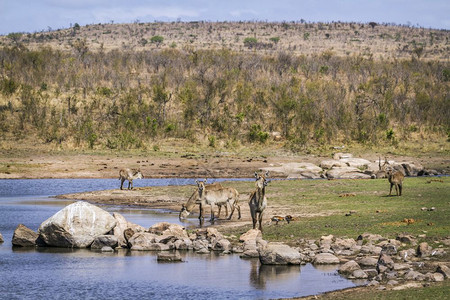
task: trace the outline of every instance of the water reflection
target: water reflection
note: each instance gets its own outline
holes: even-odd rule
[[[251,269],[250,270],[250,284],[254,287],[258,289],[266,289],[266,285],[269,280],[272,283],[276,283],[277,281],[281,281],[285,280],[291,276],[299,276],[300,270],[300,266],[288,265],[265,265],[261,264],[257,259],[251,259],[250,262]]]

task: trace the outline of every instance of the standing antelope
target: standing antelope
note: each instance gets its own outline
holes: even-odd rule
[[[127,169],[121,169],[119,172],[119,180],[121,180],[120,190],[121,189],[122,191],[123,187],[123,184],[125,180],[128,180],[128,189],[133,189],[133,180],[136,179],[140,179],[144,178],[144,177],[141,172],[140,169],[131,169],[125,168]]]
[[[239,195],[238,191],[233,188],[207,189],[205,186],[207,180],[203,181],[196,181],[198,188],[198,193],[200,200],[200,218],[203,219],[203,208],[205,204],[211,205],[211,216],[210,221],[214,222],[215,215],[214,214],[214,210],[216,205],[223,205],[230,204],[231,208],[231,213],[227,219],[231,220],[233,214],[235,209],[237,209],[239,214],[238,219],[240,219],[241,215],[240,206],[238,205]]]
[[[388,180],[390,184],[390,189],[389,196],[391,195],[393,186],[395,186],[397,196],[401,196],[402,192],[402,188],[404,177],[404,173],[402,172],[403,168],[400,165],[396,166],[392,166],[388,161],[386,157],[383,165],[381,165],[381,158],[379,158],[379,166],[380,172],[384,173]],[[377,178],[381,178],[379,177],[377,176]]]
[[[255,171],[256,184],[256,189],[250,196],[249,205],[252,219],[253,223],[253,229],[256,229],[256,223],[259,222],[259,230],[262,231],[262,221],[263,213],[267,205],[267,199],[265,195],[265,188],[268,183],[267,178],[269,175],[268,171],[264,175],[259,175]]]
[[[193,210],[196,205],[199,204],[200,206],[200,210],[204,208],[201,206],[199,193],[197,187],[191,196],[186,203],[182,205],[182,208],[179,214],[179,219],[183,219],[187,218]],[[223,189],[223,186],[219,183],[212,183],[214,184],[209,184],[204,187],[208,190],[213,189]],[[221,211],[222,205],[217,205],[219,206],[218,217],[220,217],[220,213]],[[225,203],[226,215],[228,215],[228,205],[226,204]],[[204,212],[200,211],[200,213],[199,219],[201,219]]]
[[[401,196],[402,194],[402,186],[404,178],[404,174],[400,171],[394,170],[388,170],[386,173],[388,180],[390,184],[390,189],[389,196],[391,196],[392,189],[395,184],[396,194],[397,196]]]

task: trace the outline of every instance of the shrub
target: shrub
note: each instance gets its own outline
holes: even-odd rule
[[[155,43],[159,45],[160,44],[164,41],[164,38],[162,36],[156,35],[157,36],[153,36],[150,40],[151,43]]]
[[[261,130],[261,126],[258,124],[253,124],[250,129],[249,136],[249,140],[252,142],[258,141],[262,143],[266,142],[269,137],[269,133],[265,132]]]
[[[249,48],[251,48],[255,46],[258,42],[256,38],[252,37],[248,37],[244,39],[244,45]]]

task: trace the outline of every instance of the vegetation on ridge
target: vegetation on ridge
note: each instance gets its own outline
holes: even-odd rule
[[[69,51],[43,45],[36,48],[26,48],[26,41],[0,47],[0,134],[3,139],[20,139],[27,135],[37,135],[41,142],[83,147],[115,149],[144,148],[160,138],[173,137],[194,141],[199,140],[215,148],[221,140],[226,147],[238,143],[267,143],[270,132],[280,132],[286,146],[294,151],[303,149],[311,144],[342,143],[346,142],[395,144],[400,141],[449,136],[450,131],[449,98],[450,67],[448,61],[436,59],[422,59],[418,49],[409,59],[374,58],[372,54],[364,51],[344,57],[331,48],[315,54],[304,55],[283,50],[268,52],[256,48],[251,51],[240,51],[232,49],[209,49],[160,47],[167,38],[154,34],[155,48],[136,51],[131,49],[91,50],[92,43],[84,39],[73,39]],[[278,35],[275,40],[277,45],[283,42],[283,35]],[[75,37],[82,30],[73,28]],[[448,34],[441,32],[448,40]]]

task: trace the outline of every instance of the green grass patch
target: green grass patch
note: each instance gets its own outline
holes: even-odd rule
[[[290,214],[298,219],[289,224],[283,223],[268,225],[264,226],[264,238],[271,241],[292,241],[299,238],[317,238],[323,235],[345,236],[355,238],[360,234],[368,232],[394,238],[401,233],[418,236],[426,233],[426,239],[442,238],[447,236],[450,231],[449,211],[450,177],[437,178],[417,177],[405,178],[404,185],[404,192],[402,196],[389,196],[389,184],[387,179],[365,180],[276,180],[271,182],[267,189],[268,206],[285,211],[288,206]],[[240,192],[251,191],[252,183],[232,183]],[[233,234],[239,234],[250,227],[237,229]],[[434,211],[422,210],[422,207],[430,208],[435,207]],[[265,215],[266,222],[271,216]],[[352,211],[356,212],[347,216]]]

